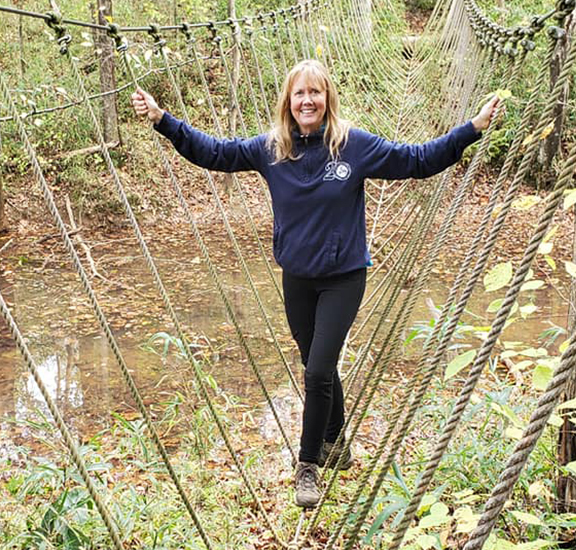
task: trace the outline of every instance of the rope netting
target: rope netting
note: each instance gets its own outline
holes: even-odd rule
[[[472,0],[438,1],[421,37],[407,37],[400,9],[393,1],[342,0],[334,3],[309,0],[285,9],[227,21],[134,28],[85,24],[106,35],[116,49],[122,80],[114,92],[125,102],[133,89],[163,74],[168,85],[162,92],[172,113],[219,137],[225,137],[230,110],[238,116],[235,134],[245,137],[271,128],[274,102],[287,69],[303,58],[318,58],[329,68],[340,91],[345,118],[391,140],[420,142],[439,134],[475,115],[478,102],[494,87],[513,91],[526,75],[526,59],[531,59],[537,67],[532,89],[502,167],[447,297],[407,384],[398,388],[384,430],[354,485],[354,491],[339,508],[338,519],[327,534],[326,548],[357,548],[390,470],[396,461],[433,378],[438,373],[473,290],[484,271],[519,190],[539,148],[539,138],[549,126],[576,59],[575,40],[551,92],[544,86],[557,41],[564,37],[563,24],[574,8],[573,0],[559,0],[552,11],[532,18],[528,24],[507,28],[490,21]],[[196,383],[195,387],[248,494],[251,518],[264,523],[277,547],[307,548],[328,512],[334,516],[334,492],[344,451],[333,470],[325,470],[322,499],[311,515],[303,511],[298,524],[287,528],[271,515],[262,497],[266,491],[245,464],[239,444],[240,426],[230,426],[219,414],[215,398],[193,353],[179,298],[169,287],[127,193],[120,167],[110,152],[93,100],[101,98],[96,84],[81,67],[76,52],[80,22],[60,17],[1,7],[12,18],[45,19],[56,45],[46,44],[46,56],[60,57],[54,81],[65,76],[73,83],[73,100],[58,106],[40,106],[22,116],[8,60],[1,62],[2,132],[15,132],[22,144],[36,182],[119,369],[161,459],[192,522],[199,547],[220,547],[218,533],[207,532],[202,514],[159,435],[127,361],[53,195],[34,144],[35,120],[70,110],[87,120],[145,263]],[[398,355],[413,314],[475,182],[495,130],[494,122],[486,132],[463,173],[452,169],[419,183],[417,194],[411,182],[366,181],[367,238],[374,263],[359,318],[347,338],[339,365],[346,390],[347,420],[336,445],[350,450]],[[215,216],[221,219],[229,248],[275,358],[297,403],[302,401],[297,364],[291,364],[279,334],[285,330],[271,311],[282,307],[282,295],[271,259],[270,240],[260,221],[271,217],[270,199],[264,180],[252,174],[230,175],[251,245],[238,235],[238,227],[211,171],[198,170],[197,175],[212,192]],[[399,549],[495,346],[576,167],[576,146],[562,159],[557,180],[491,328],[476,355],[467,378],[411,496],[384,547]],[[209,242],[191,207],[182,166],[150,126],[149,138],[160,168],[170,184],[212,284],[252,374],[273,422],[278,449],[286,449],[285,471],[296,458],[292,434],[286,429],[275,393],[278,383],[271,382],[243,325]],[[574,335],[550,383],[466,546],[470,550],[482,547],[574,369]],[[123,548],[122,524],[115,519],[105,487],[93,483],[63,416],[43,385],[37,365],[18,326],[19,322],[0,292],[0,308],[26,364],[33,375],[116,548]],[[256,210],[246,190],[256,190],[261,207]],[[272,298],[262,299],[262,285],[272,289]],[[192,85],[195,105],[189,103]]]

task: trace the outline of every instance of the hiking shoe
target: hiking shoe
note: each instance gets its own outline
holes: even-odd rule
[[[329,461],[327,462],[329,455],[335,443],[324,441],[318,459],[318,464],[320,467],[333,468],[335,467],[344,449],[344,442],[337,447]],[[352,465],[354,461],[349,448],[348,448],[345,453],[341,464],[339,468],[341,470],[348,470]]]
[[[297,506],[308,508],[315,507],[321,497],[320,484],[320,478],[318,466],[313,463],[303,462],[299,462],[296,467],[295,482],[296,492],[295,501]]]

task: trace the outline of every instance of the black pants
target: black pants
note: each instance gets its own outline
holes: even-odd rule
[[[283,272],[283,284],[286,314],[292,334],[298,345],[305,368],[305,398],[300,452],[299,461],[316,463],[323,440],[334,443],[344,423],[344,403],[342,386],[337,370],[338,357],[347,333],[356,315],[364,293],[366,278],[366,268],[330,277],[312,278],[301,278]]]

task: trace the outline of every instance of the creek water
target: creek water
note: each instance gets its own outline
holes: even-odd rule
[[[17,265],[10,285],[4,287],[3,294],[10,300],[15,318],[35,359],[42,379],[70,426],[82,435],[88,435],[111,423],[111,412],[126,413],[135,410],[116,361],[96,322],[75,275],[62,256],[54,258],[48,269],[33,261]],[[131,373],[147,404],[154,407],[172,398],[191,375],[172,344],[166,356],[162,354],[164,338],[158,337],[155,344],[149,343],[153,334],[174,332],[142,259],[131,246],[109,246],[98,258],[98,265],[111,281],[98,283],[98,295]],[[239,399],[246,411],[252,411],[261,435],[266,438],[274,432],[274,422],[236,335],[204,266],[193,247],[158,245],[154,252],[161,274],[186,333],[203,362],[203,368],[214,380],[220,390]],[[225,254],[220,260],[219,273],[244,335],[284,420],[296,431],[299,420],[298,402],[244,277]],[[0,458],[7,457],[27,431],[14,430],[14,422],[38,417],[39,412],[49,417],[43,398],[9,335],[4,330],[0,344]],[[537,347],[539,335],[553,324],[565,327],[566,302],[558,292],[549,287],[529,294],[524,292],[520,305],[533,301],[539,310],[506,329],[501,341],[518,341]],[[261,260],[250,264],[249,268],[278,337],[279,342],[300,382],[302,375],[297,352],[286,325],[282,305]],[[409,325],[424,324],[432,318],[432,303],[440,307],[450,288],[439,270],[422,295]],[[485,314],[487,305],[504,292],[488,294],[478,291],[470,302],[465,322],[480,327],[490,325]],[[416,357],[419,346],[412,344],[403,351],[408,363]],[[468,337],[461,342],[478,347],[479,339]]]

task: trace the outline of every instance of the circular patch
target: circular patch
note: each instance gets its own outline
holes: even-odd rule
[[[351,168],[349,164],[345,162],[339,162],[336,167],[335,172],[336,177],[341,180],[345,180],[348,179],[351,173]]]

